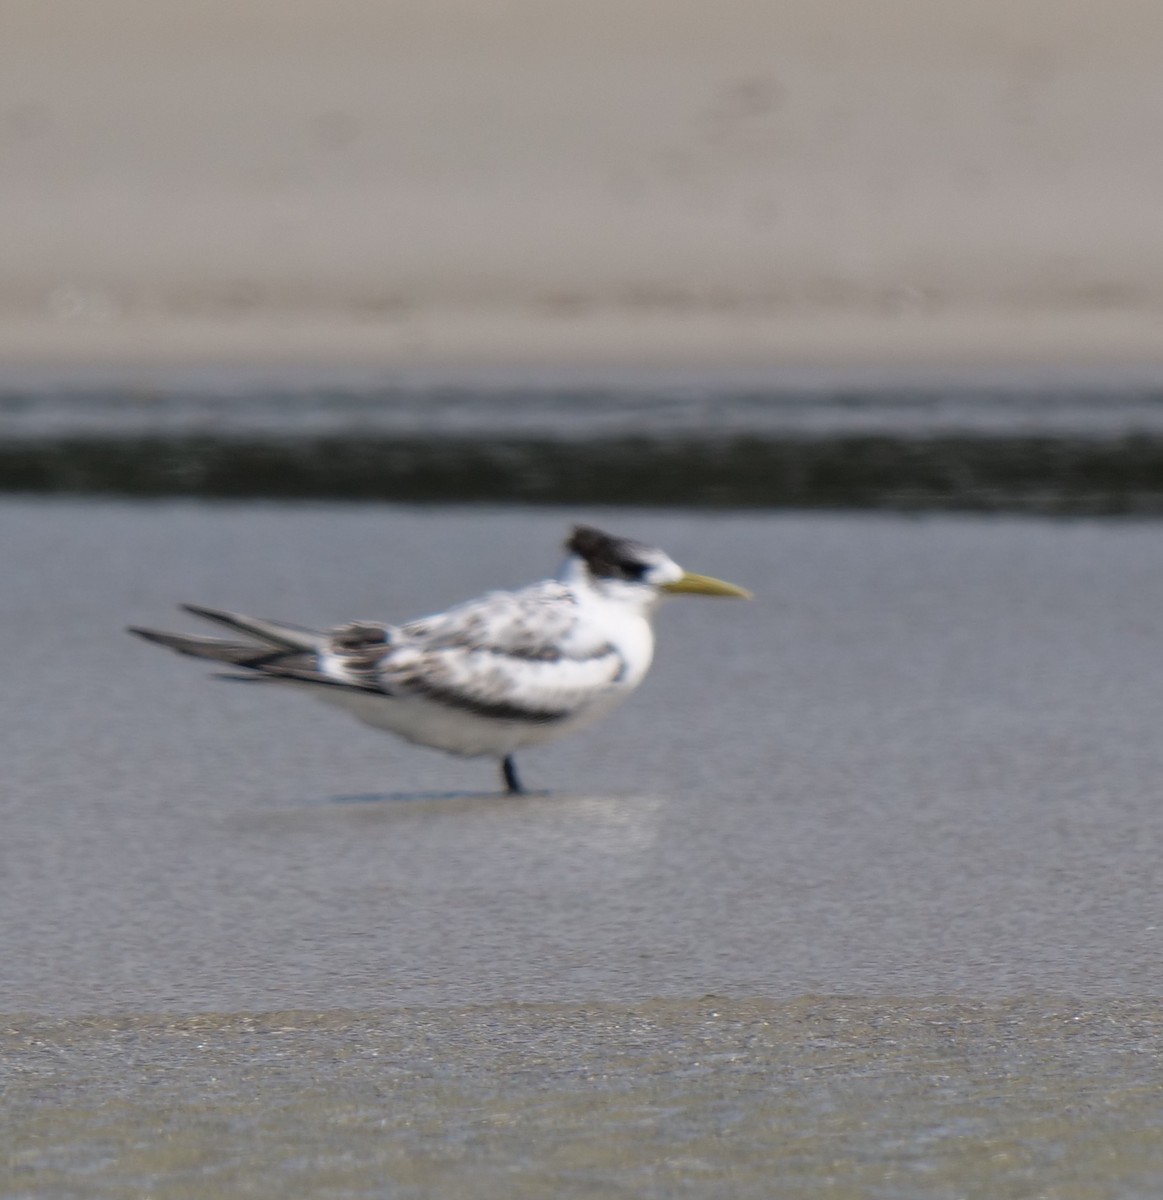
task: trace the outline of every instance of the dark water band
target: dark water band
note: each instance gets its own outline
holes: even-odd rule
[[[1153,432],[1105,437],[970,435],[908,436],[870,435],[698,438],[637,437],[597,439],[357,436],[335,435],[291,438],[193,435],[63,436],[0,440],[0,492],[17,493],[232,499],[353,500],[428,503],[488,502],[509,504],[682,506],[819,509],[956,510],[1083,514],[1163,514],[1163,437]]]

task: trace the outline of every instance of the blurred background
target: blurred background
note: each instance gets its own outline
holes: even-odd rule
[[[5,0],[0,61],[0,208],[3,212],[0,344],[7,362],[365,362],[380,366],[550,362],[723,365],[805,362],[1158,362],[1163,269],[1163,103],[1157,74],[1163,10],[1149,0],[977,0],[970,4],[668,0],[492,0],[333,0],[106,0],[96,4]]]
[[[596,0],[583,6],[548,0],[334,0],[107,0],[99,4],[6,0],[0,63],[0,486],[28,490],[648,502],[997,507],[1121,511],[1159,508],[1158,385],[1163,372],[1163,94],[1157,78],[1163,11],[1151,1],[931,4],[918,0],[774,4],[759,0]],[[631,466],[594,483],[592,443],[618,433]]]

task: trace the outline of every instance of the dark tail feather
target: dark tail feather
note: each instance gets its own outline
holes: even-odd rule
[[[201,618],[251,636],[278,647],[303,651],[316,651],[320,649],[324,639],[319,632],[295,625],[247,616],[222,610],[216,610],[193,604],[182,604],[182,609]]]
[[[232,642],[215,638],[178,634],[138,627],[129,627],[128,631],[148,641],[164,646],[181,654],[253,669],[265,669],[281,660],[293,657],[288,648]]]
[[[222,675],[217,677],[237,680],[266,681],[274,680],[359,690],[377,690],[371,683],[366,685],[334,679],[319,672],[314,654],[286,646],[248,644],[201,636],[179,634],[139,627],[128,627],[128,632],[187,656],[219,662],[256,673],[248,676]]]

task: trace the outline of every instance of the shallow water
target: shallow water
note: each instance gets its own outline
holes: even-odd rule
[[[8,572],[1,590],[3,794],[0,1010],[5,1017],[4,1195],[384,1194],[415,1195],[769,1195],[776,1177],[791,1195],[1156,1195],[1163,1180],[1160,910],[1163,527],[1152,523],[665,513],[162,506],[8,501],[0,509]],[[125,637],[123,624],[184,624],[173,604],[187,599],[310,623],[411,616],[551,569],[565,524],[581,516],[661,544],[685,564],[753,587],[756,603],[677,600],[659,616],[659,659],[645,687],[614,720],[521,760],[532,797],[497,797],[493,767],[398,744],[297,697],[214,683],[200,666]]]

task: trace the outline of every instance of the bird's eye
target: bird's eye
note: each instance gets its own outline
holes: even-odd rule
[[[647,565],[641,562],[634,560],[622,560],[618,565],[620,572],[626,580],[638,582],[642,580],[647,570]]]

